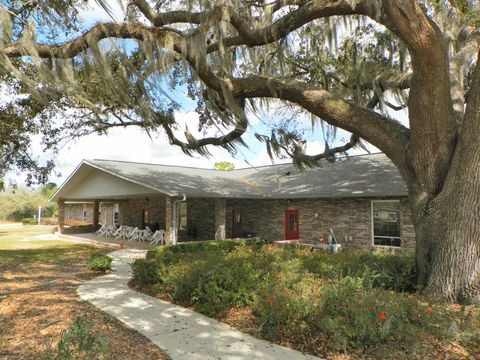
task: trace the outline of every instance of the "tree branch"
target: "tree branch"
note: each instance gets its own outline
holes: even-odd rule
[[[448,54],[447,44],[441,31],[416,0],[383,0],[383,7],[386,15],[390,22],[389,29],[393,31],[405,42],[411,55],[413,72],[408,103],[411,135],[409,148],[411,161],[421,191],[431,196],[440,192],[449,167],[455,146],[457,132],[450,91],[450,84]],[[437,136],[430,136],[435,132]]]
[[[385,152],[399,168],[406,170],[407,159],[405,153],[409,138],[409,130],[396,121],[378,114],[374,111],[343,100],[334,96],[327,91],[319,89],[298,81],[285,81],[263,76],[253,76],[245,78],[236,78],[228,79],[233,96],[237,98],[272,97],[288,101],[297,104],[332,125],[346,130],[359,136]]]
[[[78,37],[61,45],[29,44],[18,43],[5,46],[1,51],[6,56],[11,58],[25,56],[36,55],[41,58],[57,58],[66,59],[75,57],[90,47],[104,39],[111,38],[134,39],[143,41],[149,38],[154,39],[158,42],[169,43],[174,43],[181,47],[181,36],[176,32],[165,29],[158,29],[144,26],[138,23],[100,23],[85,33]],[[180,48],[175,49],[181,53]]]
[[[480,30],[475,31],[470,31],[466,44],[454,55],[450,61],[451,92],[456,122],[461,125],[465,109],[464,108],[465,101],[464,88],[464,78],[465,64],[477,53],[480,46]]]

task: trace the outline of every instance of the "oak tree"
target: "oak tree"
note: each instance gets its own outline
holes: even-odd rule
[[[100,22],[85,31],[79,26],[62,42],[50,36],[64,27],[64,22],[58,20],[47,33],[42,11],[35,8],[36,1],[26,1],[35,17],[24,16],[16,1],[3,1],[0,63],[3,70],[10,73],[29,89],[33,100],[62,109],[77,109],[78,115],[54,126],[58,134],[67,132],[71,136],[105,131],[112,127],[139,126],[149,133],[161,129],[172,143],[187,153],[208,153],[208,146],[219,146],[232,150],[239,144],[249,125],[249,114],[277,100],[312,116],[313,120],[346,130],[352,134],[350,140],[341,146],[328,146],[322,154],[306,155],[300,134],[278,126],[270,135],[259,134],[258,138],[266,142],[269,151],[288,154],[298,166],[311,166],[323,158],[334,160],[336,155],[367,141],[385,153],[397,167],[407,186],[416,234],[416,253],[419,287],[426,292],[451,302],[480,303],[480,125],[479,2],[475,0],[179,0],[131,0],[125,4],[125,20]],[[197,138],[187,131],[179,138],[174,111],[179,105],[168,93],[168,87],[183,86],[190,97],[197,100],[201,128],[217,127],[225,131],[217,136]],[[35,76],[26,75],[13,60],[36,66]],[[70,15],[79,5],[73,1],[53,16]],[[408,125],[397,121],[391,111],[408,111]],[[109,4],[99,1],[107,10]]]

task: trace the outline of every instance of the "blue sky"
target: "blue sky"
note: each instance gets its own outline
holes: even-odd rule
[[[113,129],[105,136],[91,135],[69,143],[63,148],[55,159],[57,175],[52,175],[51,181],[61,184],[65,179],[83,159],[106,159],[143,162],[213,168],[215,161],[232,161],[237,168],[271,164],[271,160],[268,156],[264,145],[254,138],[254,132],[269,134],[269,130],[266,124],[272,112],[256,116],[248,116],[252,125],[244,137],[245,142],[250,146],[247,148],[241,147],[237,153],[233,155],[220,148],[210,148],[211,158],[197,156],[191,157],[186,155],[177,147],[169,145],[166,136],[162,134],[152,138],[138,129],[134,128],[120,129]],[[169,94],[182,108],[177,112],[176,117],[181,124],[188,126],[190,130],[196,129],[197,119],[194,109],[195,105],[186,95],[183,88],[179,88]],[[82,12],[82,17],[87,28],[97,22],[103,20],[110,20],[105,11],[92,1],[90,9]],[[323,139],[321,127],[317,126],[313,131],[307,131],[307,153],[317,153],[323,150]],[[116,19],[121,20],[124,16],[116,0],[112,0],[112,9]],[[339,129],[337,142],[348,141],[349,133]],[[45,156],[37,143],[32,150],[34,155],[41,159]],[[306,117],[300,119],[305,128],[309,127],[310,119]],[[21,183],[24,176],[13,175],[13,178]],[[406,114],[401,114],[399,119],[406,121]],[[360,153],[360,150],[354,150],[352,154]],[[379,151],[375,148],[371,147],[372,152]],[[399,117],[397,112],[394,117]]]

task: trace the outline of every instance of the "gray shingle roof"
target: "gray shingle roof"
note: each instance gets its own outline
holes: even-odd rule
[[[389,159],[383,154],[372,154],[343,158],[333,164],[326,161],[320,161],[320,167],[302,171],[294,168],[291,164],[274,165],[226,171],[186,167],[104,160],[86,160],[84,163],[100,170],[171,196],[204,197],[257,198],[327,198],[407,196],[407,189],[398,171]]]

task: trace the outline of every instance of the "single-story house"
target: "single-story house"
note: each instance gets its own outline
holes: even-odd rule
[[[322,160],[317,168],[300,170],[288,164],[254,167],[229,171],[106,160],[83,160],[51,198],[59,204],[59,225],[62,231],[65,218],[77,213],[76,207],[81,208],[82,219],[92,223],[95,228],[101,224],[120,224],[166,230],[167,242],[237,238],[256,236],[272,240],[295,239],[305,242],[327,241],[332,228],[338,241],[345,246],[369,248],[377,246],[414,249],[415,235],[408,202],[406,186],[396,168],[384,154],[369,154],[342,158],[334,163]]]

